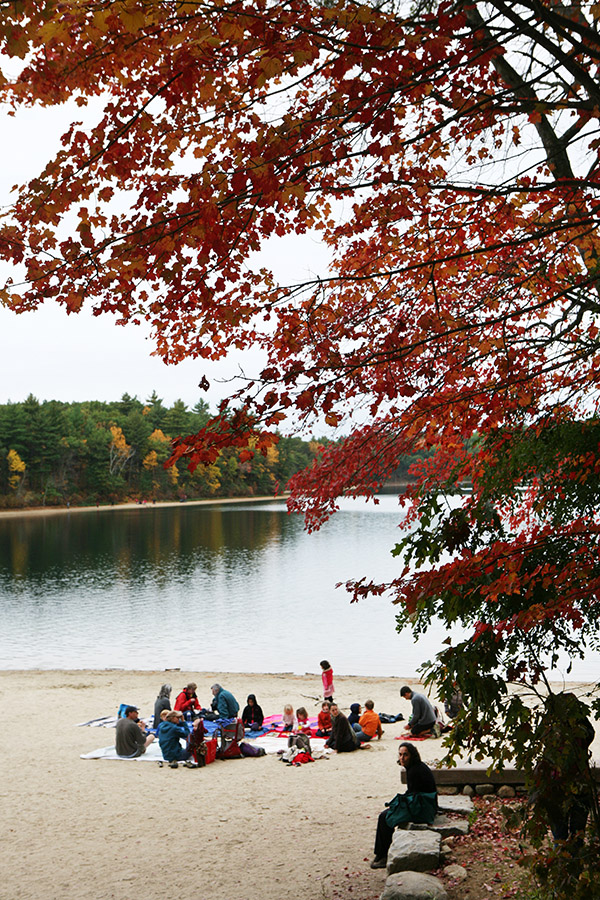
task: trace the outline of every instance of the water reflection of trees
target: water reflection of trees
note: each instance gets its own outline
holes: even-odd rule
[[[233,506],[156,508],[150,507],[128,510],[78,512],[59,516],[25,517],[0,521],[0,572],[3,578],[31,580],[90,577],[95,581],[108,575],[120,581],[162,581],[166,579],[190,577],[200,570],[208,576],[222,565],[225,557],[232,565],[238,560],[243,564],[272,544],[283,540],[286,533],[301,526],[297,521],[289,519],[283,506],[275,509],[271,503],[269,508]]]

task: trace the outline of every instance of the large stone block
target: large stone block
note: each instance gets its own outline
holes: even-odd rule
[[[467,819],[452,819],[447,816],[438,814],[431,825],[423,824],[410,823],[409,829],[417,831],[429,830],[437,832],[442,838],[466,835],[469,830],[469,825]]]
[[[379,900],[447,900],[447,893],[442,884],[436,877],[419,872],[408,871],[389,875]]]
[[[420,831],[410,831],[396,830],[388,853],[387,864],[388,874],[407,871],[424,872],[437,868],[440,861],[441,838],[439,834],[430,830]]]
[[[438,796],[438,809],[440,813],[458,813],[467,816],[474,810],[474,805],[471,797],[463,794],[454,797],[446,796]]]

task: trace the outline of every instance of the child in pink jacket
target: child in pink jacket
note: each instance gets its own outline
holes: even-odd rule
[[[324,700],[331,702],[333,701],[334,690],[333,679],[333,671],[328,660],[323,660],[319,663],[322,669],[322,677]]]

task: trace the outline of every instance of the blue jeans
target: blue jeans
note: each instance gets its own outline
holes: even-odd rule
[[[357,737],[361,743],[371,741],[371,737],[367,735],[362,731],[361,726],[357,723],[353,723],[352,726],[355,732]]]

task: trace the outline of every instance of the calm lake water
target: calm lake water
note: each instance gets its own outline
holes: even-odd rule
[[[384,581],[393,577],[400,565],[389,552],[399,538],[397,497],[383,495],[378,506],[357,501],[343,501],[341,510],[318,534],[306,534],[301,519],[288,515],[283,501],[200,506],[142,507],[129,510],[95,510],[43,517],[22,517],[0,520],[0,601],[1,605],[0,668],[124,668],[157,669],[177,667],[193,671],[317,672],[320,659],[328,658],[337,674],[413,675],[423,660],[433,657],[447,633],[438,626],[415,644],[409,632],[396,633],[394,605],[385,596],[350,605],[348,593],[336,583],[363,576]],[[575,678],[595,678],[597,660],[576,670]]]

